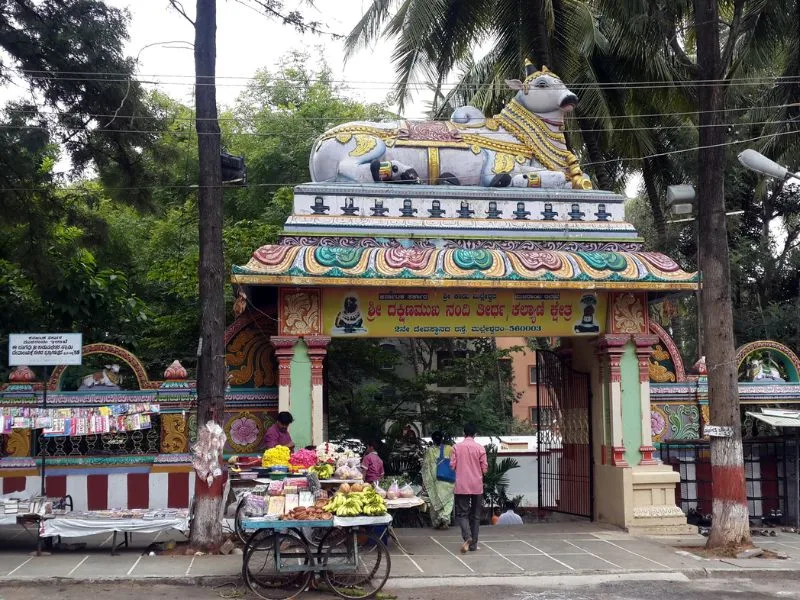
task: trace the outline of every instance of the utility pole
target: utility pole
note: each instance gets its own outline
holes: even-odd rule
[[[710,548],[750,543],[749,521],[743,460],[737,371],[733,322],[724,186],[726,128],[723,127],[726,89],[723,79],[728,68],[737,32],[732,30],[724,52],[720,45],[718,0],[694,0],[697,65],[699,125],[698,205],[699,253],[703,268],[701,297],[703,334],[707,339],[705,344],[711,424],[727,428],[731,437],[711,437],[711,457],[713,512],[712,528],[708,543]]]
[[[216,36],[216,0],[197,0],[196,9],[194,50],[196,75],[196,129],[198,136],[199,166],[198,208],[199,212],[199,292],[201,307],[201,342],[199,350],[197,386],[197,423],[200,428],[211,420],[221,425],[224,409],[225,373],[224,350],[224,267],[222,234],[223,222],[223,197],[220,156],[221,147],[215,88]],[[224,540],[220,519],[224,477],[216,477],[211,485],[197,477],[195,486],[194,513],[190,542],[195,549],[215,550]]]

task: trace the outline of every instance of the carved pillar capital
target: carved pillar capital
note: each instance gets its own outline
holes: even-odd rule
[[[294,336],[270,336],[270,344],[273,346],[278,363],[279,387],[289,387],[291,378],[291,363],[294,353],[294,347],[301,338]]]
[[[636,353],[639,367],[640,383],[649,382],[649,375],[650,357],[653,351],[652,347],[660,341],[656,335],[640,335],[633,335],[633,341],[636,346]]]
[[[323,362],[327,352],[327,347],[332,338],[325,336],[307,336],[303,338],[307,345],[309,357],[311,364],[311,369],[312,385],[323,385]]]
[[[621,382],[620,362],[625,350],[625,346],[633,337],[629,334],[618,334],[616,335],[606,335],[601,337],[597,343],[597,350],[600,358],[606,358],[611,382]],[[601,360],[601,365],[606,361]]]
[[[327,351],[327,347],[331,341],[331,337],[327,336],[311,335],[307,335],[302,338],[307,345],[309,353],[320,352],[324,355]]]

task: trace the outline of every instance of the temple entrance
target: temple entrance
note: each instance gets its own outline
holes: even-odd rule
[[[553,352],[538,350],[536,354],[537,411],[538,471],[538,504],[540,509],[592,518],[594,513],[593,469],[591,446],[592,441],[591,394],[589,375],[573,370],[569,361]]]

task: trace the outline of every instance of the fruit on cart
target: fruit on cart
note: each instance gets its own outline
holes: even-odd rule
[[[338,491],[343,494],[347,494],[351,492],[352,490],[350,484],[346,483],[342,483],[339,487]]]
[[[352,492],[348,494],[341,493],[337,493],[331,501],[323,507],[324,510],[331,512],[338,516],[356,516],[360,515],[375,516],[386,514],[386,506],[382,498],[370,487],[368,490],[359,492]]]
[[[265,468],[280,466],[281,467],[288,467],[290,457],[291,453],[288,447],[280,445],[278,445],[265,451],[262,458],[262,466]]]
[[[363,490],[363,485],[359,483],[355,483],[350,486],[350,491],[353,492],[362,492]]]
[[[321,465],[314,465],[309,468],[309,472],[316,474],[320,480],[330,479],[333,475],[335,471],[335,467],[331,464],[323,464]]]

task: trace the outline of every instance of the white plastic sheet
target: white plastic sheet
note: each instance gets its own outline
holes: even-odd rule
[[[176,529],[182,532],[187,532],[189,527],[188,518],[156,519],[152,520],[136,519],[83,519],[59,517],[45,520],[42,526],[41,537],[49,537],[60,536],[64,538],[84,537],[99,534],[108,534],[113,532],[144,533],[155,533],[172,529]]]

